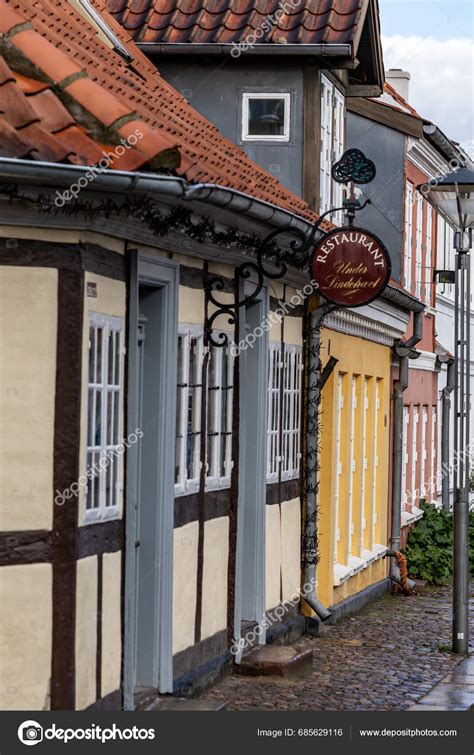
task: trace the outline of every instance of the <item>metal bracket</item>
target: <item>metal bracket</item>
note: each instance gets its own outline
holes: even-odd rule
[[[345,212],[349,228],[353,223],[355,214],[371,202],[368,198],[362,205],[354,193],[354,183],[367,183],[374,179],[376,166],[358,150],[348,150],[333,167],[333,179],[340,183],[351,182],[349,198],[342,207],[332,208],[321,215],[308,233],[288,226],[273,231],[261,241],[255,243],[255,258],[244,261],[236,268],[234,302],[230,303],[220,301],[214,294],[225,291],[225,281],[223,276],[204,274],[205,308],[206,314],[204,327],[206,342],[216,347],[224,347],[228,345],[229,339],[226,333],[220,332],[217,336],[213,336],[213,325],[217,318],[223,315],[228,317],[228,325],[236,325],[238,310],[256,299],[260,293],[266,278],[275,280],[283,278],[287,273],[289,265],[279,252],[274,250],[273,243],[278,236],[284,233],[290,233],[300,238],[291,240],[289,244],[292,259],[298,259],[309,262],[308,250],[313,246],[318,233],[326,234],[321,229],[321,224],[326,217],[341,210]],[[249,282],[254,277],[252,292],[239,300],[239,282],[244,281]],[[264,257],[270,260],[273,256],[276,270],[269,270],[265,264]],[[216,309],[208,316],[208,306],[211,302]]]

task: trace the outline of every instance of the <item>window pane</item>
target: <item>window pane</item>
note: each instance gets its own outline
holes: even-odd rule
[[[89,327],[89,339],[90,343],[89,350],[89,369],[88,373],[89,377],[89,383],[93,383],[95,380],[95,351],[96,343],[95,334],[96,332],[94,327]]]
[[[94,475],[93,480],[92,509],[99,508],[100,504],[100,481],[99,462],[101,457],[100,453],[97,452],[93,454]]]
[[[114,418],[114,405],[115,395],[113,391],[107,391],[107,439],[106,441],[107,445],[113,445],[114,441],[114,430],[113,426]]]
[[[101,422],[102,400],[102,394],[100,391],[96,391],[95,394],[96,402],[96,406],[95,417],[93,445],[97,446],[101,446]]]
[[[108,352],[107,357],[108,361],[107,370],[107,381],[109,385],[114,385],[115,351],[115,334],[113,331],[109,331],[108,336]]]
[[[184,344],[184,336],[178,335],[178,352],[177,375],[178,386],[177,390],[176,413],[176,432],[175,455],[175,484],[181,481],[181,466],[182,462],[181,453],[182,431],[183,405],[185,389],[182,387],[184,382],[183,366]]]
[[[102,361],[103,339],[103,328],[97,328],[96,333],[96,364],[95,383],[102,383]]]
[[[120,341],[120,332],[115,330],[115,370],[114,381],[116,386],[119,386],[120,382],[120,360],[121,356]]]
[[[93,491],[94,479],[88,478],[87,486],[86,490],[85,503],[86,509],[91,509],[93,504],[92,500],[93,498]],[[86,457],[86,472],[90,472],[93,462],[93,455],[91,452],[87,452]]]
[[[269,99],[249,98],[248,103],[249,116],[248,131],[248,135],[284,136],[285,104],[285,98],[273,98]]]

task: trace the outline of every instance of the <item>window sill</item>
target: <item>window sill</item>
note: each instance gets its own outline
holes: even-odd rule
[[[401,516],[401,527],[407,526],[414,523],[422,518],[424,513],[423,510],[415,506],[414,505],[411,512],[406,511],[402,511]]]
[[[381,558],[388,550],[387,546],[375,543],[372,545],[373,551],[366,549],[362,550],[362,558],[354,556],[349,556],[347,565],[339,563],[334,563],[333,584],[336,587],[342,584],[355,575],[371,565]]]
[[[97,524],[110,521],[116,520],[120,518],[120,512],[119,507],[114,507],[107,510],[96,510],[92,511],[90,510],[85,512],[83,520],[83,525]]]

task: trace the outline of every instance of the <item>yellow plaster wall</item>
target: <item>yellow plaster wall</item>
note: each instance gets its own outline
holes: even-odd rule
[[[197,588],[196,581],[199,525],[197,521],[175,529],[174,534],[173,559],[173,653],[176,653],[194,644],[195,617],[196,607],[196,592]]]
[[[97,232],[75,229],[68,230],[62,229],[51,229],[45,228],[2,225],[0,228],[0,237],[4,238],[31,239],[37,241],[49,241],[57,243],[63,242],[72,244],[85,243],[95,244],[115,252],[122,254],[124,253],[124,241],[120,239]]]
[[[352,375],[357,376],[357,405],[354,433],[354,454],[356,461],[356,470],[353,477],[353,511],[354,533],[350,542],[352,555],[359,557],[362,547],[367,547],[367,541],[372,525],[370,507],[366,501],[372,486],[371,460],[374,454],[373,441],[373,391],[376,378],[380,379],[380,411],[378,429],[378,442],[377,499],[378,503],[376,541],[380,544],[386,544],[387,528],[389,453],[390,385],[391,352],[389,348],[363,339],[324,329],[322,333],[322,357],[325,362],[330,355],[339,360],[333,373],[323,389],[321,415],[321,445],[318,531],[319,535],[320,557],[317,573],[319,598],[327,605],[331,605],[381,579],[386,574],[386,564],[378,561],[364,569],[337,588],[334,587],[334,553],[335,531],[339,523],[340,539],[337,550],[337,561],[346,565],[349,546],[349,511],[348,498],[351,463],[350,454],[350,438]],[[342,473],[340,477],[339,508],[339,522],[335,518],[335,483],[337,472],[336,443],[337,393],[338,372],[343,373],[343,390],[344,404],[341,416],[341,449]],[[360,492],[362,459],[361,436],[362,430],[360,412],[363,406],[363,376],[369,377],[369,406],[366,429],[368,468],[365,483],[365,503],[363,504]],[[366,529],[363,539],[361,533],[363,512],[366,516]]]
[[[98,578],[98,560],[95,555],[78,560],[77,565],[75,656],[76,709],[83,709],[94,703],[96,699],[96,668],[97,646],[97,600]]]
[[[300,555],[301,541],[301,516],[300,499],[296,498],[292,500],[281,503],[281,552],[282,574],[282,592],[283,602],[295,596],[300,587],[301,571],[301,559]]]
[[[265,561],[266,601],[266,611],[280,604],[281,563],[281,532],[280,509],[279,505],[266,505],[266,528]]]
[[[204,529],[204,553],[202,603],[201,639],[204,639],[227,627],[228,558],[229,548],[229,517],[220,517],[205,522]]]
[[[302,317],[286,316],[284,320],[284,342],[288,344],[300,345],[301,347],[303,341],[302,334]]]
[[[365,569],[355,575],[341,585],[334,587],[331,605],[335,605],[346,598],[351,596],[361,591],[371,584],[374,584],[388,575],[388,559],[379,559]]]
[[[101,693],[102,697],[120,688],[121,676],[121,655],[122,651],[121,628],[121,563],[122,555],[120,551],[115,553],[107,553],[103,555],[102,572],[103,576],[102,589],[102,606],[101,635],[102,644],[101,653]]]
[[[0,673],[1,677],[0,694],[0,710],[48,710],[50,706],[50,689],[52,646],[52,564],[33,564],[32,565],[6,566],[0,568]]]
[[[0,424],[2,428],[0,435],[0,472],[1,530],[51,529],[53,516],[53,476],[55,388],[57,335],[57,300],[58,278],[57,270],[44,268],[0,266]]]

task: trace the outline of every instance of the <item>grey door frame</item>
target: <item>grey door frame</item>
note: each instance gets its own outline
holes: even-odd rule
[[[138,324],[139,318],[139,287],[144,284],[163,290],[163,307],[162,348],[166,357],[158,367],[157,384],[162,421],[157,429],[160,457],[157,461],[157,474],[158,496],[164,505],[156,507],[155,529],[156,535],[156,594],[149,599],[153,600],[154,644],[150,661],[157,688],[162,693],[171,693],[173,689],[172,638],[173,545],[174,501],[174,445],[169,438],[174,438],[177,370],[178,297],[179,289],[179,264],[171,260],[139,252],[131,258],[130,277],[128,348],[128,390],[127,423],[130,433],[137,427],[139,412],[138,402],[139,388]],[[136,443],[127,452],[126,471],[125,554],[124,643],[124,710],[133,710],[136,678],[135,657],[136,633],[135,629],[136,611],[135,603],[136,531],[135,503],[138,489],[138,448]]]
[[[243,593],[249,586],[244,584],[249,579],[254,582],[255,590],[251,607],[252,619],[262,623],[266,614],[265,575],[266,482],[267,462],[268,348],[268,331],[262,327],[262,333],[256,339],[253,346],[240,353],[239,461],[239,482],[234,623],[234,636],[237,641],[241,638],[241,620],[249,617],[244,616],[246,598]],[[249,331],[249,321],[253,321],[250,330],[262,324],[268,314],[268,290],[265,284],[259,295],[239,311],[239,343],[244,340]],[[251,473],[246,458],[246,423],[250,416],[256,419],[252,461],[257,462]],[[249,295],[255,288],[255,282],[245,281],[239,296]],[[254,360],[252,370],[259,378],[254,383],[246,374],[250,359]],[[259,637],[259,644],[266,644],[266,632],[263,623]],[[254,554],[244,551],[252,545],[253,538]],[[250,317],[250,307],[260,309]],[[242,651],[234,659],[240,664]],[[249,478],[249,473],[255,474],[255,478]]]

